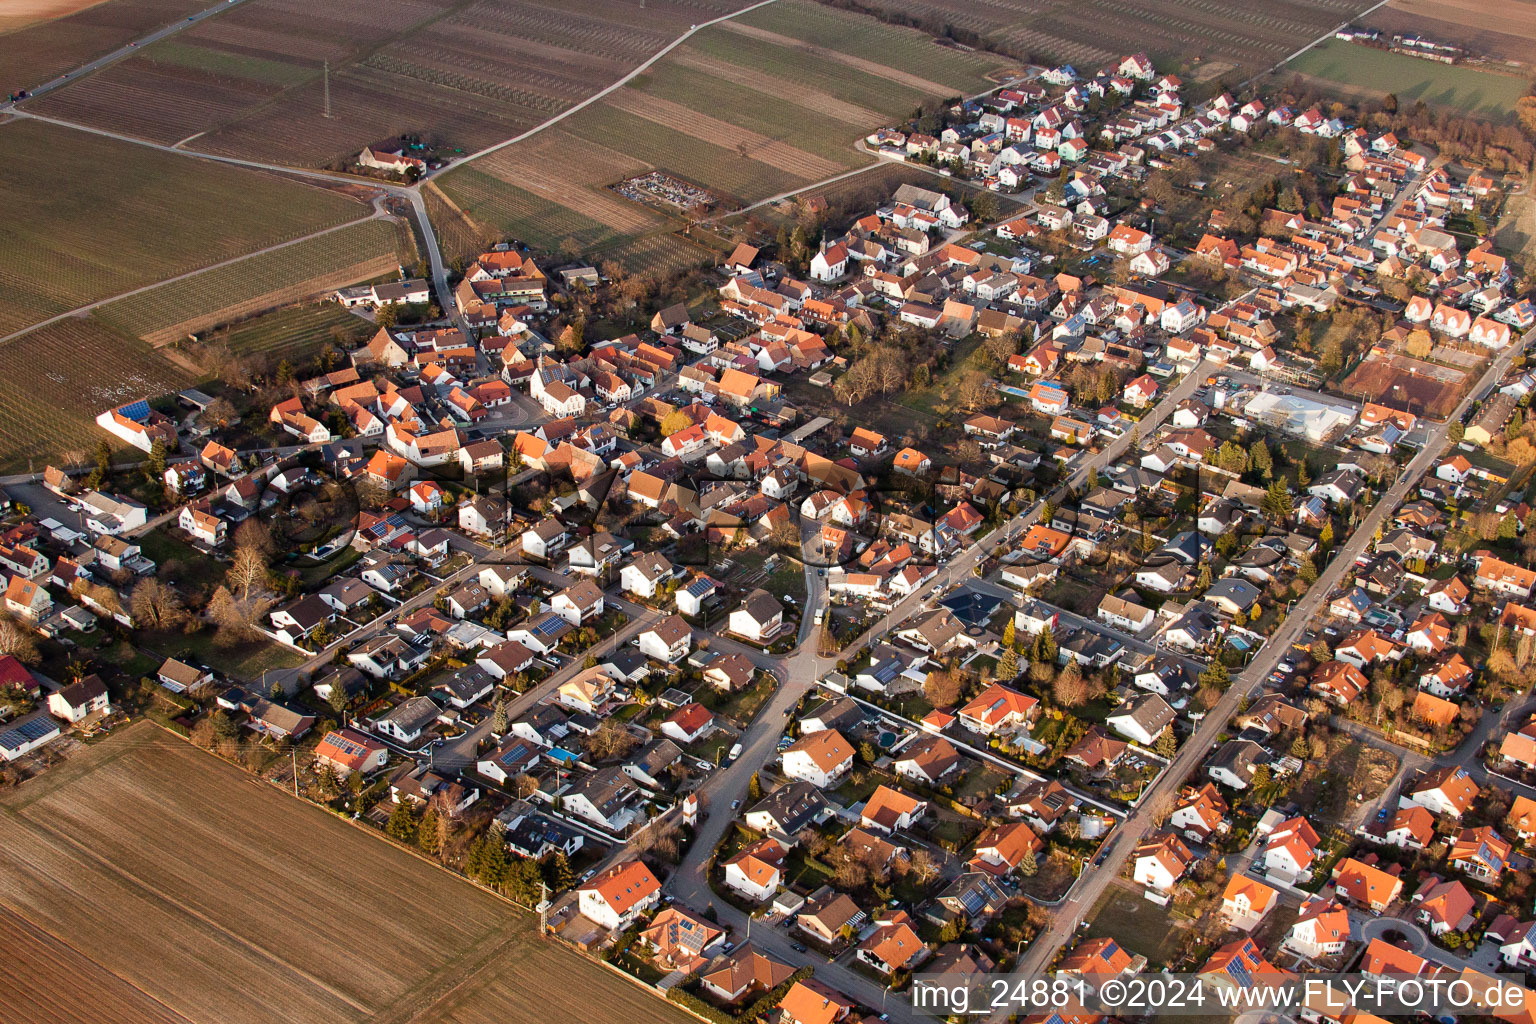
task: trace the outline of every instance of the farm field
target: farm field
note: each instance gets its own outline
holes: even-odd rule
[[[573,3],[537,0],[334,0],[319,11],[304,0],[262,0],[233,10],[35,103],[40,111],[166,143],[190,140],[206,152],[315,166],[342,165],[367,144],[402,133],[416,133],[464,153],[492,145],[548,118],[624,74],[689,27],[744,6],[747,0],[655,0],[646,5],[644,20],[632,17],[632,8],[590,0]],[[329,61],[331,118],[325,116],[323,65]]]
[[[21,119],[0,125],[0,143],[7,156],[0,168],[0,193],[6,196],[6,216],[0,222],[0,337],[76,307],[367,215],[367,207],[334,191],[281,179],[264,173],[188,159],[69,129]]]
[[[408,1020],[529,1024],[556,1019],[622,1024],[642,1019],[681,1024],[683,1012],[572,952],[534,937],[534,918],[448,874],[141,723],[96,746],[4,798],[0,821],[0,912],[20,925],[0,930],[0,961],[29,963],[33,970],[15,971],[6,1005],[35,1008],[27,1020],[71,1019],[83,996],[98,1020],[106,1008],[122,1008],[121,1020],[316,1024]],[[75,951],[73,957],[52,955],[61,947]]]
[[[417,260],[414,240],[407,226],[375,218],[194,275],[102,306],[95,315],[110,325],[159,346],[211,327],[362,281],[395,275],[401,265],[411,268]]]
[[[936,46],[925,35],[797,0],[786,0],[699,33],[625,87],[547,131],[458,168],[435,181],[456,211],[441,203],[432,215],[465,245],[492,234],[514,237],[551,252],[593,259],[616,258],[630,266],[646,267],[665,249],[669,268],[700,256],[673,234],[681,225],[680,216],[627,201],[608,187],[623,178],[654,169],[677,175],[714,193],[724,210],[807,185],[871,162],[852,145],[873,128],[908,114],[925,100],[986,88],[989,76],[1009,63],[996,55],[968,53]],[[781,6],[790,11],[788,28],[812,18],[837,59],[823,59],[798,39],[761,29],[754,23]]]
[[[18,7],[30,17],[47,8],[55,12],[28,25],[5,21],[5,14],[0,12],[0,95],[34,87],[71,69],[114,50],[132,40],[212,5],[206,0],[107,0],[95,4],[76,0],[24,0]],[[8,11],[14,4],[5,4],[0,10]]]
[[[349,344],[359,343],[375,333],[373,325],[333,302],[314,302],[269,312],[213,330],[204,336],[208,342],[227,345],[235,354],[268,357],[275,360],[285,358],[294,361],[311,356],[324,345],[343,339]]]
[[[1015,57],[1049,63],[1068,61],[1082,70],[1095,68],[1129,53],[1146,52],[1164,68],[1201,82],[1233,71],[1236,80],[1268,68],[1304,43],[1324,34],[1372,5],[1368,0],[1289,0],[1260,4],[1231,4],[1208,0],[996,0],[984,4],[968,0],[877,0],[872,4],[938,32],[949,24],[962,41],[978,39]],[[818,42],[819,27],[807,19],[798,33],[791,27],[776,30]],[[776,6],[754,13],[749,22],[790,21]]]
[[[1363,24],[1390,33],[1417,33],[1441,42],[1461,46],[1481,55],[1527,65],[1536,59],[1536,4],[1529,0],[1506,0],[1498,6],[1496,18],[1489,18],[1489,7],[1480,0],[1393,0],[1387,6],[1373,13]]]
[[[196,374],[136,339],[117,332],[93,320],[70,318],[22,335],[2,346],[7,364],[5,396],[0,401],[0,467],[9,472],[27,469],[29,457],[43,462],[69,450],[90,451],[109,436],[94,425],[94,417],[102,411],[135,398],[159,396],[190,385]]]
[[[1304,74],[1354,92],[1375,95],[1393,93],[1402,102],[1419,101],[1495,118],[1508,118],[1516,101],[1528,91],[1529,83],[1525,78],[1440,63],[1337,40],[1329,40],[1288,64],[1286,71]]]

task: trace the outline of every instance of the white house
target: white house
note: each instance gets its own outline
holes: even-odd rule
[[[581,915],[610,930],[625,930],[644,913],[659,902],[661,897],[661,884],[642,862],[636,858],[605,870],[578,887],[578,907]]]
[[[804,735],[784,751],[781,769],[786,777],[808,782],[820,788],[825,788],[834,784],[853,766],[854,748],[836,729],[827,729]]]

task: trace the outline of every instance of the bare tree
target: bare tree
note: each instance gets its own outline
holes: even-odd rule
[[[167,584],[157,579],[148,578],[141,581],[134,589],[130,597],[130,604],[135,620],[152,629],[167,630],[180,627],[187,620],[187,613],[179,593]]]
[[[256,547],[241,547],[236,552],[227,576],[228,585],[240,591],[242,600],[249,600],[251,589],[266,580],[268,568],[266,556]]]
[[[9,655],[24,663],[35,664],[39,661],[39,653],[36,635],[30,628],[11,615],[0,615],[0,655]]]

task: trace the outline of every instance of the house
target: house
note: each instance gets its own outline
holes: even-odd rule
[[[807,979],[795,982],[780,1002],[780,1024],[835,1024],[847,1017],[855,1009],[856,1003],[827,986],[813,980]]]
[[[1142,844],[1133,852],[1134,864],[1133,877],[1135,881],[1159,892],[1168,892],[1196,859],[1184,843],[1171,833],[1165,832]]]
[[[317,763],[330,767],[340,779],[345,779],[356,771],[366,774],[384,767],[389,760],[389,751],[387,746],[354,729],[345,728],[328,732],[316,747],[315,758]]]
[[[660,730],[663,735],[684,744],[693,743],[707,736],[715,727],[714,715],[701,704],[694,702],[683,705],[671,712],[661,723]]]
[[[637,859],[613,866],[577,887],[578,907],[581,915],[612,931],[627,929],[644,912],[657,904],[661,897],[661,884],[643,863]]]
[[[852,767],[854,752],[852,745],[834,728],[804,735],[784,751],[782,759],[783,774],[788,778],[802,780],[823,789],[834,784]]]
[[[372,723],[373,730],[402,743],[414,743],[420,739],[424,730],[437,721],[441,710],[431,698],[424,696],[414,696],[395,706]]]
[[[1319,836],[1305,817],[1297,816],[1279,823],[1264,838],[1262,861],[1266,874],[1290,883],[1309,878],[1321,845]]]
[[[728,1004],[740,1002],[750,993],[767,993],[790,979],[796,969],[761,952],[750,941],[738,947],[730,953],[711,962],[700,974],[700,983],[703,989],[718,1000]]]
[[[1226,816],[1230,808],[1213,783],[1207,782],[1198,787],[1186,787],[1168,820],[1167,825],[1193,841],[1205,843],[1214,835],[1223,834],[1231,828]]]
[[[1435,816],[1425,808],[1415,805],[1397,808],[1385,826],[1383,837],[1385,843],[1402,849],[1425,850],[1436,838]]]
[[[867,920],[867,915],[859,909],[850,897],[827,886],[823,886],[809,897],[796,918],[796,927],[828,947],[837,944],[844,938],[846,928],[848,935],[856,934]]]
[[[1122,704],[1107,716],[1105,723],[1108,728],[1117,734],[1145,746],[1151,746],[1162,732],[1170,726],[1176,717],[1174,709],[1161,697],[1152,693],[1145,693]]]
[[[1288,931],[1282,947],[1314,960],[1342,953],[1345,945],[1350,938],[1350,925],[1347,910],[1336,901],[1318,896],[1309,896],[1299,908],[1297,919]]]
[[[1245,938],[1226,944],[1215,951],[1198,973],[1201,985],[1231,991],[1252,989],[1261,982],[1272,984],[1295,977],[1270,963],[1252,938]]]
[[[566,708],[589,715],[597,714],[603,710],[613,698],[616,685],[615,680],[599,666],[584,669],[575,676],[560,685],[556,692],[557,701]]]
[[[771,837],[764,837],[744,847],[724,863],[724,884],[733,891],[754,902],[763,902],[771,898],[783,883],[783,870],[788,850],[777,840]]]
[[[1001,877],[1018,870],[1027,860],[1033,861],[1044,848],[1044,844],[1028,823],[1019,822],[991,827],[977,838],[971,859],[965,865],[971,870],[987,872]]]
[[[1265,748],[1250,740],[1238,738],[1230,740],[1218,747],[1205,764],[1207,774],[1219,784],[1235,789],[1246,789],[1251,785],[1258,767],[1268,762],[1269,754]]]
[[[925,960],[931,952],[915,931],[907,914],[903,910],[875,922],[875,930],[860,943],[855,958],[888,977],[898,971],[910,971]]]
[[[1062,958],[1055,968],[1058,974],[1067,974],[1111,977],[1139,973],[1146,965],[1146,958],[1142,956],[1133,956],[1111,937],[1103,937],[1082,942]]]
[[[52,613],[53,603],[48,593],[38,581],[31,580],[19,575],[10,577],[4,596],[5,611],[23,620],[36,623],[46,619]]]
[[[723,930],[675,906],[669,906],[660,911],[638,937],[641,944],[652,952],[658,964],[665,968],[688,975],[707,966],[706,952],[725,936]]]
[[[648,657],[668,664],[676,664],[689,654],[693,645],[692,629],[680,615],[672,614],[637,636],[639,650]]]
[[[94,673],[82,679],[64,686],[49,695],[47,705],[50,714],[71,724],[78,723],[91,715],[108,713],[111,707],[107,689],[104,682]]]
[[[192,691],[212,683],[213,677],[211,670],[190,665],[173,658],[167,658],[157,670],[157,679],[162,686],[174,693]]]
[[[574,627],[600,618],[605,610],[605,596],[601,586],[593,580],[584,579],[555,594],[550,600],[549,609]]]
[[[1480,791],[1478,786],[1465,769],[1455,765],[1447,765],[1428,772],[1400,796],[1400,805],[1414,804],[1423,807],[1436,815],[1446,815],[1458,819],[1470,808]]]
[[[1009,731],[1031,727],[1039,708],[1039,700],[998,683],[993,683],[960,709],[957,716],[963,726],[983,736],[989,736],[1000,731]]]
[[[642,793],[632,778],[619,766],[610,766],[581,776],[558,794],[566,812],[617,835],[643,818]]]
[[[1403,882],[1399,877],[1363,861],[1348,857],[1340,861],[1334,868],[1331,875],[1336,893],[1340,898],[1378,913],[1382,912],[1402,894]]]
[[[791,836],[811,825],[818,823],[832,812],[818,788],[808,782],[796,781],[779,787],[750,808],[744,816],[747,826],[760,832]]]
[[[1447,881],[1437,880],[1428,884],[1427,888],[1414,895],[1415,920],[1427,927],[1431,935],[1439,937],[1450,931],[1464,931],[1464,924],[1470,924],[1476,908],[1476,902],[1472,894],[1459,880]]]
[[[1460,870],[1475,878],[1490,884],[1496,884],[1509,861],[1513,846],[1490,826],[1460,830],[1453,839],[1447,861],[1449,867]]]
[[[1265,884],[1241,874],[1234,874],[1229,880],[1222,897],[1222,911],[1230,928],[1250,933],[1278,902],[1279,895],[1276,890]]]
[[[886,833],[908,829],[927,812],[927,803],[901,791],[882,784],[868,798],[861,813],[861,822],[865,827],[879,830]]]
[[[936,786],[947,776],[961,766],[963,759],[954,746],[942,737],[928,736],[912,741],[898,754],[893,755],[892,769],[898,774],[925,785]]]
[[[738,608],[730,614],[728,628],[731,633],[756,643],[765,643],[777,636],[783,625],[783,606],[768,591],[758,588],[749,593]]]

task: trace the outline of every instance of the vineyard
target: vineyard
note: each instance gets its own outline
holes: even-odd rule
[[[788,40],[811,45],[851,66],[859,66],[879,76],[926,80],[922,90],[936,96],[980,92],[995,84],[988,74],[1007,62],[996,55],[983,52],[969,52],[936,45],[928,33],[879,23],[868,16],[834,9],[809,0],[781,0],[722,25],[728,30],[759,29]],[[1038,0],[1027,5],[1038,10]],[[973,7],[977,5],[962,3],[956,6]]]
[[[963,42],[980,41],[1020,59],[1074,63],[1080,71],[1099,67],[1128,53],[1147,52],[1161,67],[1203,80],[1233,70],[1242,78],[1270,67],[1301,45],[1327,33],[1372,6],[1370,0],[1293,0],[1271,4],[1236,4],[1215,0],[1091,0],[1070,4],[1025,0],[992,0],[984,5],[968,0],[875,0],[873,5],[941,32],[946,25]],[[741,21],[826,47],[841,48],[848,33],[860,31],[858,16],[827,8],[808,14],[806,2],[785,2],[752,12]],[[872,36],[869,45],[888,63],[905,67],[895,43]]]
[[[209,332],[204,339],[211,344],[225,345],[239,355],[268,357],[273,360],[287,359],[294,363],[311,357],[327,344],[335,344],[344,349],[350,349],[373,333],[373,325],[333,302],[307,304],[271,312]]]
[[[8,335],[54,314],[355,219],[367,208],[334,192],[257,172],[186,158],[33,121],[20,120],[0,125],[6,158],[0,165],[0,192],[6,199],[5,217],[0,220],[0,336]]]
[[[0,39],[0,95],[41,84],[72,68],[105,54],[160,26],[174,22],[208,6],[207,0],[110,0],[85,8],[67,16],[6,33]]]
[[[422,134],[470,151],[503,140],[550,117],[616,79],[693,25],[745,5],[746,0],[652,0],[639,20],[626,7],[589,0],[559,4],[541,0],[333,0],[319,7],[304,0],[264,0],[232,9],[29,105],[36,110],[164,143],[188,140],[198,149],[224,155],[316,165],[344,165],[365,145],[408,131]],[[326,117],[322,62],[329,61],[331,117]]]
[[[396,274],[401,264],[410,269],[418,259],[409,229],[392,221],[370,220],[188,277],[103,306],[96,314],[106,323],[159,346],[207,328],[354,283]]]
[[[139,341],[92,320],[70,318],[20,336],[2,346],[8,366],[0,413],[0,468],[10,473],[26,469],[30,458],[41,464],[67,450],[88,451],[107,436],[92,422],[99,412],[136,398],[158,396],[189,386],[195,375]]]

